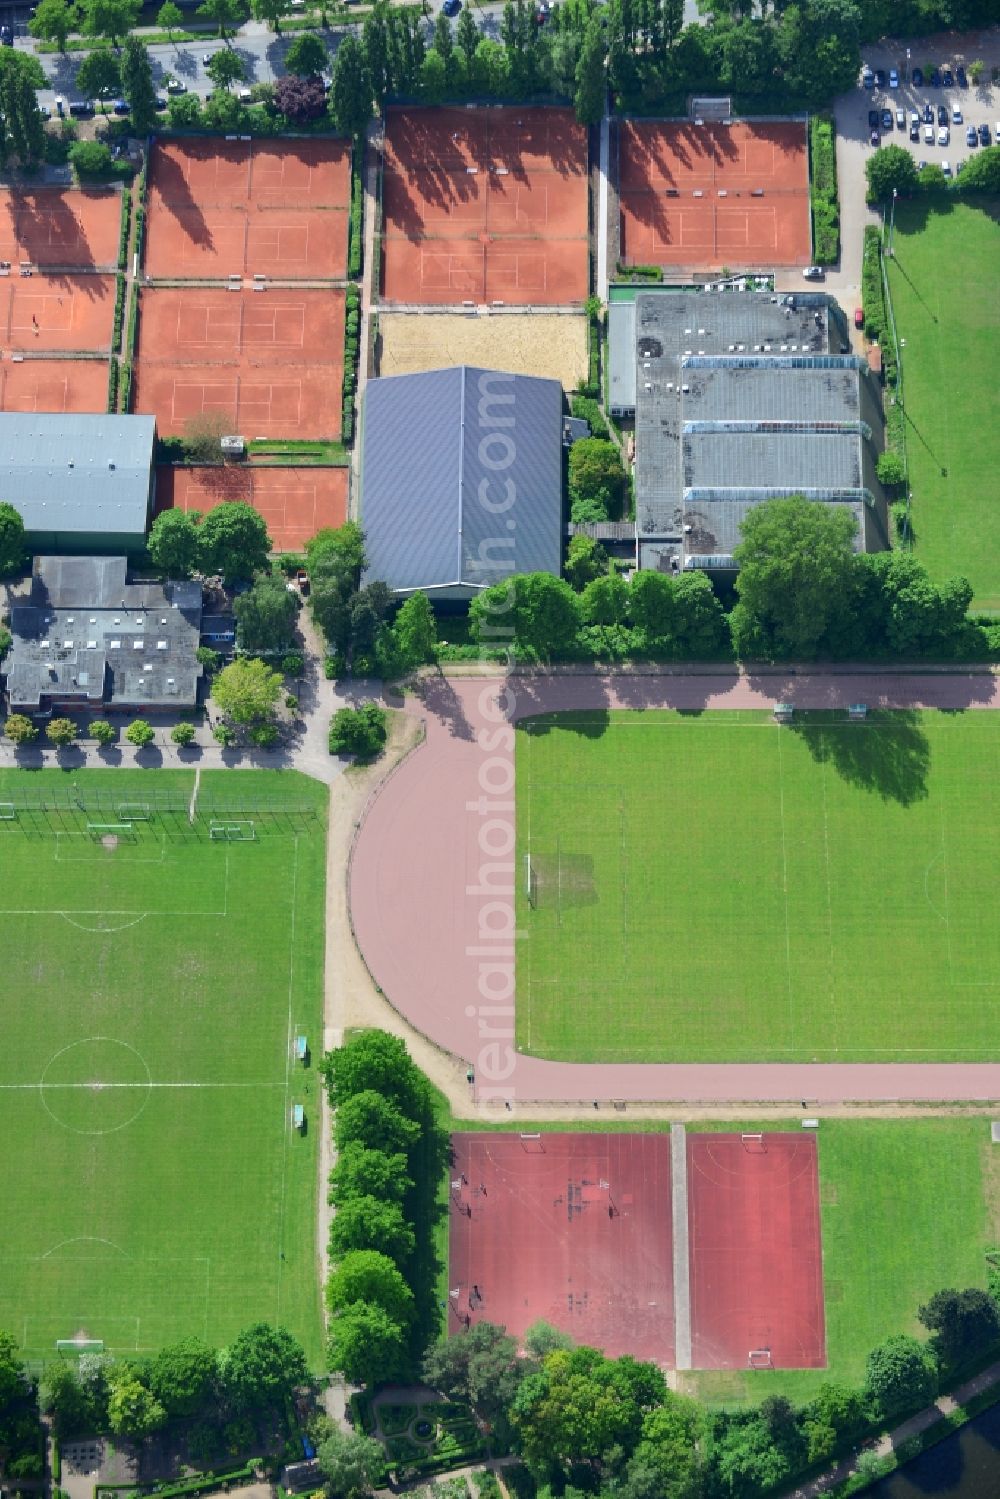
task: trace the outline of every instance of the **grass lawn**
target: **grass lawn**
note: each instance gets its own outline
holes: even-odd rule
[[[898,203],[895,219],[894,259],[889,261],[889,280],[898,334],[907,341],[903,355],[907,445],[917,555],[936,579],[964,573],[973,585],[976,607],[1000,611],[1000,510],[994,502],[1000,454],[1000,433],[996,421],[996,351],[1000,330],[1000,202],[920,199]]]
[[[256,1319],[285,1324],[318,1362],[321,1324],[315,1236],[319,1088],[316,1074],[292,1059],[292,1037],[301,1030],[321,1049],[326,788],[294,772],[202,772],[195,822],[188,821],[193,772],[115,771],[0,771],[0,799],[50,801],[77,795],[90,810],[26,811],[0,825],[4,878],[0,906],[6,1000],[0,1066],[0,1186],[6,1224],[0,1259],[0,1319],[32,1357],[52,1357],[55,1340],[82,1333],[121,1353],[152,1348],[189,1333],[219,1344]],[[119,804],[132,798],[157,810],[112,848],[86,832],[86,822],[119,823]],[[208,834],[212,808],[255,821],[255,841],[213,841]],[[292,1132],[289,1113],[294,1102],[306,1105],[307,1133]]]
[[[961,714],[879,713],[860,725],[831,714],[803,715],[792,729],[778,727],[767,714],[642,712],[566,715],[521,726],[516,746],[518,847],[533,871],[537,903],[529,907],[525,879],[518,880],[517,1040],[520,1048],[536,1055],[581,1061],[910,1060],[992,1058],[1000,1045],[1000,930],[993,891],[1000,806],[994,793],[1000,771],[1000,715],[978,711]]]

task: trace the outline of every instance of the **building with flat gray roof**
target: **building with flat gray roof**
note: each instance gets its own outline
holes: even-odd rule
[[[721,573],[734,571],[733,551],[741,539],[740,526],[748,511],[765,499],[800,493],[818,502],[847,507],[856,520],[858,550],[882,550],[888,545],[886,499],[877,475],[877,459],[884,446],[884,422],[879,389],[865,361],[851,353],[847,327],[839,307],[823,293],[707,292],[691,290],[650,292],[611,307],[610,350],[611,408],[617,415],[634,415],[637,547],[639,566],[671,571],[694,567]]]
[[[10,625],[13,641],[6,663],[7,694],[11,710],[36,714],[56,711],[161,710],[189,708],[195,704],[203,668],[197,659],[202,613],[201,582],[127,582],[126,557],[35,557],[29,602],[12,607]]]
[[[558,381],[461,366],[449,369],[369,380],[366,388],[363,416],[360,518],[364,529],[370,577],[383,579],[398,594],[425,589],[433,599],[464,600],[514,573],[545,571],[558,575],[561,567],[563,396]]]
[[[141,550],[145,543],[154,483],[155,418],[141,415],[0,413],[0,498],[12,504],[24,519],[29,549],[34,553],[118,554]]]

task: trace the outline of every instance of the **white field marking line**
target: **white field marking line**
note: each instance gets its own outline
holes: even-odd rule
[[[208,1344],[208,1334],[210,1303],[211,1261],[211,1257],[205,1257],[206,1273],[204,1296],[203,1340]]]
[[[119,1082],[113,1081],[103,1082],[98,1080],[83,1082],[54,1082],[38,1081],[19,1083],[0,1083],[0,1091],[66,1090],[103,1091],[114,1089],[237,1089],[279,1087],[281,1083],[274,1081],[255,1082],[233,1081],[144,1081]]]
[[[146,919],[146,912],[131,920],[116,924],[112,926],[88,924],[75,920],[64,912],[60,912],[59,915],[71,925],[84,932],[113,934],[127,930],[139,924]]]
[[[939,805],[940,816],[944,881],[944,900],[946,933],[949,963],[949,973],[950,981],[954,985],[953,951],[950,919],[947,836],[945,821],[944,799],[942,798]]]
[[[299,840],[296,835],[294,849],[291,913],[289,925],[289,969],[285,1068],[283,1110],[283,1141],[281,1177],[279,1199],[279,1221],[277,1239],[277,1252],[276,1322],[280,1323],[282,1280],[282,1268],[284,1261],[283,1239],[285,1219],[287,1172],[287,1160],[291,1128],[289,1104],[289,1087],[292,1063],[294,966],[297,902],[297,880]]]
[[[924,886],[925,900],[933,912],[938,916],[939,920],[947,924],[948,920],[947,914],[941,911],[929,895],[929,877],[931,872],[938,863],[946,857],[943,848],[926,864],[924,876]]]
[[[826,764],[824,760],[821,764],[821,774],[824,844],[825,859],[824,863],[829,945],[829,991],[830,1011],[834,1021],[833,1031],[836,1038],[838,1028],[836,1022],[835,950],[833,932],[832,900],[828,812],[826,785]]]
[[[134,1258],[114,1241],[100,1236],[84,1235],[64,1239],[36,1258],[39,1261],[43,1261],[63,1248],[73,1243],[101,1243],[110,1247],[127,1259]],[[101,1258],[97,1256],[89,1256],[85,1258]],[[29,1257],[31,1262],[35,1262],[34,1257]]]
[[[0,916],[40,916],[47,917],[62,916],[68,919],[74,916],[116,916],[135,917],[141,920],[148,917],[166,917],[178,919],[190,919],[196,917],[220,918],[228,915],[227,910],[217,911],[178,911],[174,910],[152,911],[137,911],[132,909],[76,908],[72,910],[64,910],[51,908],[0,908]]]
[[[793,1004],[790,958],[790,930],[788,910],[788,880],[787,851],[784,814],[783,774],[781,745],[782,741],[779,731],[778,744],[779,778],[779,809],[781,836],[784,918],[786,945],[786,980],[788,992],[788,1018],[791,1025]]]
[[[629,955],[628,905],[629,899],[628,882],[624,795],[619,807],[620,836],[621,848],[621,875],[623,914],[623,966],[627,971]]]
[[[195,820],[200,783],[200,766],[196,768],[191,797],[188,810],[189,824],[193,826]]]

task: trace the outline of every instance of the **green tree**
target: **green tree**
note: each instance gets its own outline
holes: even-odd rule
[[[425,592],[417,591],[407,598],[400,608],[393,627],[404,670],[409,670],[417,666],[434,660],[437,640],[437,628],[433,609]]]
[[[332,573],[347,575],[354,589],[359,586],[361,575],[367,565],[363,533],[357,522],[347,522],[338,528],[327,527],[320,530],[306,545],[306,557],[310,576],[314,578]]]
[[[370,1386],[405,1378],[410,1368],[406,1334],[380,1306],[356,1302],[341,1310],[331,1324],[328,1349],[328,1360],[331,1368],[342,1373],[349,1382]]]
[[[102,747],[109,745],[117,738],[117,731],[108,720],[97,719],[92,721],[89,726],[89,734]]]
[[[247,119],[247,113],[244,104],[226,88],[214,88],[201,109],[200,122],[209,130],[216,133],[231,134],[244,129]]]
[[[112,1355],[105,1353],[88,1353],[80,1356],[77,1362],[77,1379],[87,1403],[91,1430],[105,1430],[108,1424],[108,1406],[110,1391],[110,1379],[116,1367],[116,1361]]]
[[[83,9],[84,20],[83,31],[89,35],[106,37],[114,46],[136,26],[141,7],[140,0],[84,0]]]
[[[234,724],[247,726],[269,721],[282,691],[282,675],[257,658],[238,657],[219,672],[212,682],[211,697],[224,717]]]
[[[385,1466],[384,1452],[380,1442],[361,1433],[347,1432],[335,1427],[318,1446],[316,1456],[320,1470],[326,1482],[326,1491],[331,1499],[357,1499],[361,1496],[368,1495],[383,1478]]]
[[[195,727],[189,722],[185,721],[177,724],[171,729],[170,737],[172,742],[180,748],[184,748],[191,745],[195,737]]]
[[[77,68],[76,84],[81,94],[85,97],[99,100],[103,110],[105,101],[120,90],[122,81],[119,60],[115,53],[108,48],[98,47],[86,54]]]
[[[775,1442],[764,1422],[752,1414],[746,1420],[731,1422],[716,1445],[714,1465],[722,1482],[724,1493],[747,1499],[775,1488],[789,1476],[789,1462],[787,1456]]]
[[[228,48],[222,48],[213,53],[204,68],[216,89],[228,90],[234,82],[244,82],[246,75],[246,70],[242,59],[238,53]]]
[[[218,573],[228,581],[250,580],[256,573],[267,570],[271,542],[264,519],[250,504],[242,501],[225,501],[210,511],[199,527],[199,546],[201,569],[204,573]]]
[[[352,1142],[339,1156],[331,1174],[331,1202],[343,1203],[350,1199],[370,1195],[385,1202],[400,1204],[413,1184],[408,1174],[406,1157],[400,1153],[389,1155]]]
[[[112,159],[110,149],[104,142],[95,140],[78,140],[70,147],[69,160],[80,178],[98,178],[106,176],[111,171]]]
[[[967,1361],[1000,1342],[1000,1308],[988,1292],[979,1288],[969,1288],[962,1291],[948,1289],[937,1292],[918,1311],[918,1318],[932,1335],[931,1342],[942,1368],[957,1365]]]
[[[629,1464],[628,1477],[633,1489],[639,1488],[640,1473],[648,1493],[659,1499],[699,1499],[702,1492],[702,1468],[699,1449],[704,1440],[704,1416],[696,1401],[668,1392],[659,1406],[645,1415],[642,1422],[641,1439]],[[652,1486],[649,1482],[649,1476],[656,1480]]]
[[[991,194],[1000,193],[1000,145],[991,145],[977,152],[965,161],[960,181],[963,192],[981,192]]]
[[[122,94],[128,104],[133,130],[144,135],[152,129],[157,117],[156,98],[149,52],[138,37],[130,36],[124,41],[121,58],[121,86]]]
[[[356,709],[347,707],[336,710],[332,719],[329,734],[329,752],[336,755],[351,754],[362,760],[370,760],[380,753],[387,739],[386,715],[385,710],[375,703],[368,703]]]
[[[165,1346],[150,1358],[147,1370],[147,1381],[151,1391],[171,1419],[189,1417],[201,1413],[214,1398],[217,1390],[217,1352],[197,1337],[188,1337],[176,1343]]]
[[[182,28],[184,17],[183,12],[174,0],[164,0],[157,14],[157,22],[160,28],[166,31],[171,43],[174,39],[174,32]]]
[[[888,488],[893,489],[905,483],[906,477],[905,465],[900,455],[892,450],[887,450],[879,455],[877,466],[878,477],[882,484]]]
[[[455,39],[458,50],[465,59],[467,76],[471,74],[474,64],[475,55],[480,39],[480,33],[473,16],[471,8],[466,7],[460,13],[456,24]]]
[[[64,51],[67,38],[78,22],[78,6],[63,0],[39,0],[34,15],[28,24],[28,31],[36,39],[55,42],[60,51]]]
[[[60,1438],[80,1434],[89,1429],[91,1418],[87,1400],[77,1378],[75,1369],[70,1362],[54,1360],[46,1363],[39,1385],[39,1405],[43,1413],[52,1416],[56,1431]]]
[[[398,1264],[405,1265],[413,1254],[415,1243],[413,1228],[406,1220],[398,1203],[381,1201],[370,1195],[350,1199],[339,1204],[330,1228],[329,1246],[332,1257],[338,1257],[353,1251],[373,1250],[386,1255]]]
[[[243,1412],[281,1405],[296,1388],[307,1383],[309,1378],[306,1356],[300,1344],[286,1329],[257,1322],[239,1333],[227,1350],[220,1355],[219,1368],[225,1391],[237,1410]]]
[[[280,22],[287,15],[290,8],[290,0],[251,0],[251,10],[255,20],[267,23],[276,33],[280,33]]]
[[[7,717],[4,727],[5,735],[17,746],[27,745],[37,739],[38,731],[29,718],[22,714],[12,713]]]
[[[555,1327],[542,1318],[530,1325],[524,1335],[524,1345],[530,1355],[536,1359],[542,1360],[550,1353],[557,1350],[568,1350],[575,1346],[574,1339],[567,1333]]]
[[[108,1421],[112,1432],[116,1435],[141,1441],[163,1426],[166,1420],[166,1413],[162,1405],[142,1382],[133,1366],[126,1364],[113,1369],[109,1382]]]
[[[398,1328],[408,1329],[412,1323],[414,1315],[414,1300],[413,1293],[397,1266],[388,1256],[376,1251],[354,1251],[344,1255],[332,1272],[327,1283],[327,1304],[332,1312],[339,1312],[359,1302],[378,1306]]]
[[[0,502],[0,577],[8,577],[19,572],[22,568],[26,559],[25,530],[22,517],[14,506],[6,502]]]
[[[10,631],[6,626],[0,625],[0,662],[4,658],[10,649],[13,642],[13,637]]]
[[[617,447],[607,439],[586,438],[576,442],[570,449],[568,465],[568,482],[572,513],[575,519],[581,506],[596,507],[595,512],[605,519],[620,512],[624,490],[625,477]]]
[[[493,1420],[508,1408],[515,1397],[523,1372],[523,1366],[518,1356],[516,1339],[508,1335],[505,1328],[487,1321],[479,1321],[462,1336],[455,1338],[444,1337],[433,1343],[424,1356],[422,1370],[424,1379],[451,1399],[467,1401],[484,1419]]]
[[[285,67],[289,73],[302,77],[309,77],[321,75],[329,63],[328,49],[320,36],[312,32],[304,32],[298,34],[290,44],[285,59]]]
[[[929,162],[922,167],[918,174],[918,184],[921,191],[927,193],[933,193],[945,191],[949,184],[940,165],[935,162]]]
[[[43,118],[37,104],[37,89],[48,86],[37,57],[3,47],[0,51],[0,162],[13,153],[23,165],[32,166],[41,158],[44,145]]]
[[[609,1360],[596,1350],[584,1347],[550,1353],[539,1372],[523,1379],[511,1408],[511,1417],[518,1431],[528,1463],[539,1468],[553,1461],[567,1472],[577,1463],[601,1464],[614,1449],[630,1455],[640,1439],[647,1393],[645,1377],[635,1379],[635,1361]],[[664,1388],[661,1375],[658,1388]]]
[[[124,737],[128,743],[140,750],[148,746],[154,740],[155,732],[148,722],[137,718],[126,729]]]
[[[575,80],[576,86],[573,103],[577,119],[582,124],[591,125],[599,122],[604,112],[607,88],[606,80],[604,34],[600,18],[595,14],[588,23],[584,34],[582,47],[576,67]]]
[[[332,1107],[337,1108],[350,1097],[365,1091],[375,1091],[396,1105],[411,1118],[419,1118],[431,1108],[431,1095],[427,1079],[413,1061],[403,1039],[376,1028],[371,1028],[351,1037],[345,1044],[324,1054],[320,1068],[327,1087]]]
[[[330,95],[330,111],[335,124],[340,131],[353,138],[363,137],[372,114],[373,88],[363,49],[356,36],[349,31],[337,48],[332,75]]]
[[[576,534],[570,540],[563,570],[565,578],[577,592],[581,592],[585,586],[606,572],[608,567],[608,557],[604,547],[592,537],[584,534]]]
[[[176,509],[161,511],[152,523],[147,542],[147,552],[156,571],[166,578],[185,579],[190,577],[198,565],[200,549],[200,540],[195,515]]]
[[[612,626],[621,624],[625,619],[629,598],[629,588],[620,574],[608,573],[587,584],[580,598],[581,616],[585,623],[598,626]]]
[[[17,1344],[13,1337],[5,1331],[0,1331],[0,1410],[12,1404],[26,1394],[28,1390],[26,1369]]]
[[[903,194],[912,192],[918,185],[916,162],[910,151],[898,145],[892,144],[875,149],[867,159],[865,168],[868,185],[868,197],[870,201],[889,202],[895,193]]]
[[[894,654],[901,656],[920,656],[931,652],[946,653],[962,640],[968,609],[972,599],[972,587],[965,578],[954,578],[938,584],[931,581],[923,567],[911,553],[893,551],[862,558],[862,568],[875,577],[880,588],[882,625],[885,643]]]
[[[178,129],[192,128],[198,125],[201,120],[201,105],[197,95],[192,94],[170,97],[168,102],[167,117],[171,128]],[[214,458],[218,461],[217,452]]]
[[[929,1404],[937,1394],[937,1374],[932,1356],[925,1345],[908,1335],[898,1334],[888,1338],[871,1350],[867,1358],[865,1385],[866,1395],[880,1418],[886,1420]]]
[[[256,578],[252,588],[234,600],[233,611],[237,624],[237,643],[240,650],[248,652],[278,652],[293,643],[298,613],[297,598],[281,577],[268,573],[260,573]]]
[[[810,104],[824,105],[831,99],[855,87],[860,65],[860,12],[852,0],[808,0],[808,4],[791,5],[783,9],[777,36],[777,46],[787,94]]]
[[[348,1098],[337,1108],[334,1127],[335,1138],[338,1151],[353,1142],[387,1154],[408,1153],[420,1137],[421,1129],[420,1124],[408,1118],[391,1102],[372,1090],[365,1090]]]
[[[547,660],[554,656],[572,653],[580,623],[579,600],[568,583],[547,573],[519,575],[486,589],[471,602],[469,613],[470,625],[475,641],[483,647],[512,646],[520,654],[530,659]]]
[[[219,37],[224,39],[231,31],[235,31],[247,18],[249,11],[245,0],[203,0],[196,13],[203,16],[217,25]]]
[[[739,599],[731,620],[734,642],[740,654],[762,653],[785,658],[813,659],[850,610],[854,564],[853,541],[857,526],[849,511],[814,503],[797,496],[763,502],[751,511],[741,525],[743,539],[734,552],[740,570],[735,584]]]
[[[688,659],[700,659],[716,655],[728,644],[727,621],[722,605],[707,575],[699,571],[686,571],[673,580],[674,622],[674,635],[677,654]]]
[[[63,717],[51,718],[46,727],[46,736],[50,743],[59,748],[67,747],[74,743],[76,736],[76,726],[71,719]]]

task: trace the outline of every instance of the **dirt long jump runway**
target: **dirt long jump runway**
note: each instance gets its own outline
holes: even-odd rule
[[[375,981],[405,1018],[444,1050],[476,1066],[480,1100],[500,1099],[507,1090],[520,1104],[596,1100],[795,1103],[990,1100],[1000,1099],[1000,1065],[932,1063],[866,1064],[584,1064],[553,1062],[514,1053],[512,1003],[501,982],[513,966],[513,938],[490,928],[505,917],[506,901],[490,912],[489,864],[513,857],[513,733],[504,719],[554,711],[612,708],[765,709],[788,697],[804,708],[843,707],[862,696],[872,708],[1000,708],[999,682],[990,673],[890,675],[747,675],[733,671],[710,675],[524,678],[428,679],[420,709],[427,738],[387,780],[369,806],[357,838],[348,880],[354,934]],[[494,978],[485,975],[483,953],[497,958]],[[480,992],[500,982],[488,1000]],[[496,853],[483,853],[492,840]]]

